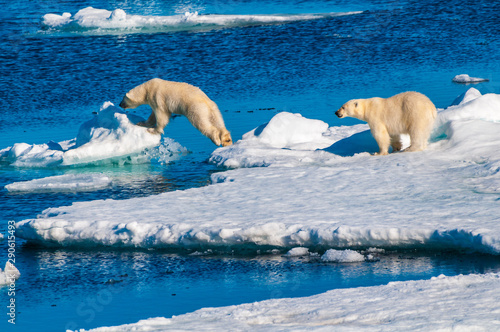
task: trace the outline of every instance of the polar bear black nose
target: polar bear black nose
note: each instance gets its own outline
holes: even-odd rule
[[[338,110],[338,111],[334,113],[340,118],[343,116],[340,114],[340,110]]]
[[[122,100],[119,105],[119,107],[126,109],[124,108],[126,108],[126,104],[124,100]]]

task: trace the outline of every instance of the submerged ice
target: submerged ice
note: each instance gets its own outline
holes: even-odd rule
[[[233,249],[264,246],[287,248],[297,247],[327,249],[349,249],[374,247],[463,249],[500,254],[500,220],[498,214],[498,192],[500,188],[500,158],[498,154],[500,95],[490,94],[463,99],[458,105],[439,111],[435,132],[428,150],[411,153],[396,153],[383,157],[375,157],[366,152],[374,142],[366,125],[327,128],[326,124],[288,113],[279,114],[268,123],[250,132],[234,145],[215,150],[210,161],[230,167],[250,167],[215,173],[209,186],[120,201],[111,200],[75,203],[71,206],[46,209],[38,218],[25,220],[17,223],[19,237],[46,245],[67,246],[100,246],[167,247],[192,248],[221,247]],[[286,137],[288,132],[296,133],[297,137]]]
[[[85,191],[102,189],[110,186],[111,180],[108,176],[101,174],[66,174],[64,175],[54,176],[28,181],[17,182],[4,186],[10,192],[39,192],[62,191]]]

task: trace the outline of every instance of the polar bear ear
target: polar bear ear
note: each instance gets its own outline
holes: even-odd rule
[[[356,108],[358,106],[358,102],[355,102],[354,105]]]

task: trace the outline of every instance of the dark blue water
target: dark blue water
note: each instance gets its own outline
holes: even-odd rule
[[[500,51],[499,3],[485,0],[466,3],[459,1],[283,1],[168,1],[157,1],[144,4],[125,1],[2,1],[0,20],[0,150],[17,142],[41,143],[74,139],[80,125],[108,99],[117,104],[128,90],[153,77],[187,82],[198,86],[218,104],[234,140],[268,120],[279,111],[299,112],[306,117],[320,119],[332,125],[340,124],[332,112],[350,98],[385,97],[407,90],[414,90],[427,94],[438,107],[445,107],[470,87],[450,82],[455,75],[464,73],[491,80],[474,86],[483,93],[499,93]],[[201,307],[233,304],[279,297],[310,295],[338,287],[350,287],[385,283],[391,280],[426,278],[442,273],[453,274],[498,270],[497,259],[480,256],[418,254],[415,259],[401,259],[398,255],[385,257],[380,262],[351,265],[327,265],[314,261],[291,261],[273,257],[232,258],[228,257],[203,258],[152,251],[101,252],[85,249],[70,251],[31,247],[18,238],[17,266],[23,275],[18,282],[18,331],[60,330],[66,327],[93,327],[134,322],[143,318],[185,313]],[[96,199],[123,199],[206,185],[212,172],[222,171],[205,162],[215,147],[183,118],[175,118],[164,133],[189,149],[191,153],[168,165],[154,160],[145,164],[29,169],[0,164],[0,188],[9,183],[75,172],[100,172],[119,176],[110,189],[82,193],[40,193],[10,194],[4,189],[0,189],[0,231],[5,234],[8,221],[35,217],[45,208]],[[41,31],[40,18],[47,13],[75,12],[87,6],[112,10],[118,8],[137,15],[171,15],[187,11],[220,14],[286,14],[363,11],[359,14],[290,23],[197,31],[141,33],[120,32],[93,34],[88,31]],[[100,294],[102,303],[90,313],[87,302]],[[150,112],[146,106],[133,111],[145,118]],[[358,123],[351,119],[342,121],[342,125]],[[6,252],[7,242],[0,242],[2,252]],[[114,284],[106,283],[109,279],[119,280]],[[0,301],[6,302],[3,292]]]

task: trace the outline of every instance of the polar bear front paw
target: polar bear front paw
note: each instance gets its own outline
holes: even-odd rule
[[[151,134],[156,135],[160,135],[163,133],[156,130],[158,129],[154,128],[148,128],[147,131]]]

